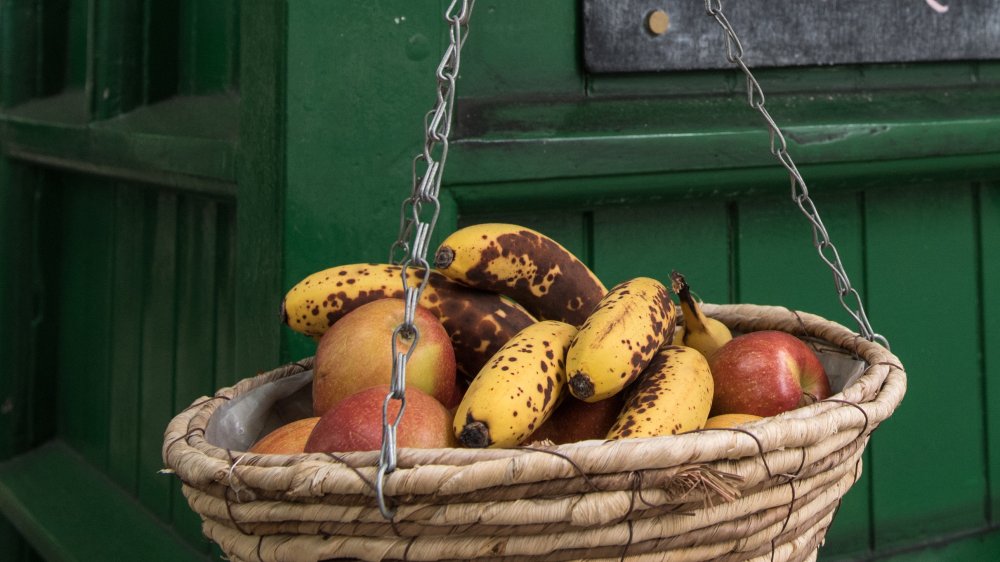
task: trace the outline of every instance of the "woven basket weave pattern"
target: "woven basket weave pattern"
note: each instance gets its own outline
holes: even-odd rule
[[[307,561],[331,559],[392,560],[678,560],[813,560],[842,497],[860,476],[862,454],[872,431],[896,409],[905,391],[906,378],[898,359],[883,347],[867,341],[838,324],[807,313],[754,305],[706,305],[706,312],[740,332],[777,329],[851,352],[869,364],[864,376],[833,398],[737,429],[705,430],[671,437],[571,444],[538,450],[402,449],[396,470],[385,482],[386,495],[398,507],[395,521],[385,521],[376,505],[373,486],[379,452],[297,455],[257,455],[215,447],[204,439],[206,425],[221,404],[261,385],[309,369],[310,359],[244,380],[196,402],[172,420],[164,437],[164,461],[183,481],[183,491],[192,509],[203,517],[205,533],[234,561]]]

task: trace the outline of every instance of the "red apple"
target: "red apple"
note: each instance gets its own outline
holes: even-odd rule
[[[710,367],[716,384],[711,416],[732,413],[751,414],[764,417],[775,415],[831,396],[829,382],[823,366],[811,348],[801,340],[784,331],[757,331],[739,336],[726,343],[710,357]]]
[[[310,417],[288,423],[274,430],[259,440],[251,447],[250,452],[264,454],[292,454],[303,453],[306,442],[320,418],[316,417]]]
[[[404,312],[404,300],[391,298],[377,300],[361,306],[342,317],[325,332],[318,345],[314,360],[313,407],[315,415],[320,416],[343,399],[365,388],[390,383],[392,375],[392,348],[393,330],[402,323]],[[431,395],[441,403],[449,403],[455,394],[456,372],[454,348],[448,334],[436,316],[422,307],[417,307],[414,320],[419,336],[416,347],[407,364],[406,385],[417,388]],[[403,353],[409,349],[411,340],[400,338],[397,350]]]
[[[556,444],[564,444],[593,439],[604,439],[618,417],[624,405],[624,393],[619,393],[608,398],[591,403],[570,396],[566,397],[549,418],[529,437],[523,442],[530,443],[537,441],[549,440]]]
[[[305,446],[305,452],[338,452],[379,450],[382,446],[382,413],[383,403],[390,387],[386,384],[365,389],[342,400],[322,416],[312,432]],[[452,417],[440,402],[416,388],[408,387],[405,392],[406,406],[397,431],[397,447],[440,448],[453,446]],[[394,420],[399,408],[400,401],[392,400],[389,405],[389,420]]]

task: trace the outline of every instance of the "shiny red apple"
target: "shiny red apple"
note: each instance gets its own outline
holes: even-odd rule
[[[792,335],[781,331],[757,331],[738,336],[719,348],[710,358],[710,365],[715,384],[715,391],[711,416],[733,413],[750,414],[764,417],[775,415],[829,397],[831,393],[828,377],[822,364],[814,352],[806,343]]]

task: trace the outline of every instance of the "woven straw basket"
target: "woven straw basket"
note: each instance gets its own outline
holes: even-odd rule
[[[273,370],[201,399],[175,417],[166,430],[163,452],[165,463],[180,479],[190,507],[204,519],[203,531],[234,561],[401,560],[669,560],[673,561],[813,560],[845,492],[860,478],[863,451],[872,431],[895,410],[905,393],[906,377],[899,360],[883,347],[821,317],[782,308],[751,305],[706,305],[706,312],[740,332],[773,329],[791,333],[812,343],[845,351],[866,363],[863,375],[833,398],[734,429],[703,430],[676,436],[500,450],[442,449],[401,449],[398,469],[387,476],[385,493],[398,512],[391,523],[381,516],[373,493],[379,452],[294,455],[257,455],[216,447],[205,440],[205,428],[220,405],[257,387],[311,368],[311,360]]]

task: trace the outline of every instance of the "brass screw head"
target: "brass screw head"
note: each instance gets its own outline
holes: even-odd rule
[[[647,28],[653,35],[659,36],[665,34],[669,28],[670,22],[669,16],[663,9],[656,9],[649,13],[646,20]]]

